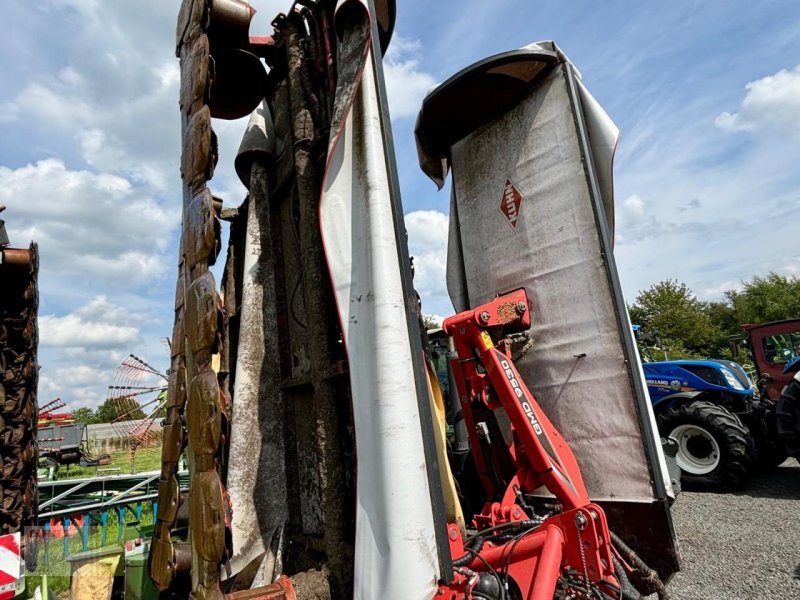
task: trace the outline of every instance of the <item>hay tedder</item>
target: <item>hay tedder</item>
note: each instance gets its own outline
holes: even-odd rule
[[[272,36],[249,36],[254,10],[242,0],[184,0],[178,20],[176,45],[181,67],[183,226],[178,271],[157,516],[149,553],[149,574],[164,597],[304,599],[323,598],[488,600],[666,597],[664,582],[679,566],[669,507],[673,497],[613,259],[613,201],[610,166],[617,130],[583,85],[564,52],[546,41],[480,61],[430,91],[415,127],[421,168],[440,186],[453,169],[447,284],[457,314],[445,321],[450,392],[445,399],[426,355],[406,238],[382,64],[395,22],[392,0],[299,0],[272,21]],[[234,166],[248,193],[240,207],[228,207],[210,188],[219,157],[212,119],[250,118]],[[220,291],[211,268],[221,251],[221,223],[230,229]],[[176,466],[185,452],[190,468],[190,492],[180,493]]]

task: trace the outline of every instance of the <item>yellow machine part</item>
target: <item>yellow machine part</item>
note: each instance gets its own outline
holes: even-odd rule
[[[426,360],[426,377],[432,409],[436,450],[438,460],[440,481],[443,495],[445,512],[448,523],[456,523],[464,535],[465,531],[465,523],[462,508],[457,493],[455,483],[450,466],[446,450],[446,421],[444,400],[435,371],[431,362]]]

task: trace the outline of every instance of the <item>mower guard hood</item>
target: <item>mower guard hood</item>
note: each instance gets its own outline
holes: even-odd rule
[[[612,527],[665,577],[678,569],[678,552],[668,504],[673,494],[613,256],[613,207],[612,160],[619,130],[581,82],[579,74],[554,42],[540,42],[474,63],[429,92],[415,124],[420,167],[441,188],[449,171],[453,171],[447,265],[448,291],[457,313],[484,304],[496,296],[523,286],[533,303],[532,349],[517,362],[518,370],[539,403],[576,453],[590,496],[605,508]]]

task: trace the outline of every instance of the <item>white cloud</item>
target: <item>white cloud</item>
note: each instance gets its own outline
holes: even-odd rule
[[[0,203],[9,206],[9,233],[19,244],[31,239],[39,242],[43,277],[79,274],[122,286],[135,288],[153,280],[164,273],[167,263],[165,255],[171,233],[179,225],[180,213],[175,209],[165,208],[144,190],[121,176],[70,170],[59,159],[47,159],[15,169],[0,167]]]
[[[57,347],[127,348],[140,341],[140,329],[133,324],[147,321],[145,316],[110,303],[105,296],[97,296],[88,303],[71,313],[61,317],[53,315],[44,315],[39,317],[40,343],[42,348]]]
[[[784,259],[780,265],[775,270],[777,273],[789,276],[800,277],[800,255],[795,255]]]
[[[800,147],[790,135],[795,130],[800,107],[791,109],[800,70],[794,69],[749,83],[744,100],[737,91],[739,83],[719,83],[714,87],[686,89],[679,103],[677,93],[664,89],[647,104],[637,108],[638,117],[623,128],[615,174],[616,197],[626,199],[617,203],[618,225],[615,252],[622,283],[629,299],[653,283],[672,277],[686,283],[700,296],[717,300],[730,284],[791,267],[784,257],[795,256],[796,222],[793,208],[800,204],[800,172],[796,168],[800,155]],[[713,121],[723,103],[729,105],[741,104],[734,115]],[[746,140],[728,134],[731,127],[756,132]],[[626,202],[634,194],[644,201],[644,215],[640,214],[638,202]],[[794,123],[786,123],[788,109]]]
[[[398,119],[409,117],[415,117],[419,110],[423,99],[430,89],[436,85],[436,80],[431,74],[420,70],[418,56],[421,50],[421,45],[419,41],[410,39],[395,35],[392,41],[386,56],[384,67],[391,118]]]
[[[26,118],[31,118],[52,128],[59,129],[72,127],[74,123],[82,123],[91,119],[92,115],[91,108],[82,100],[74,96],[66,96],[41,83],[33,82],[26,86],[13,100],[0,104],[0,122],[11,122]],[[72,68],[71,73],[77,73]],[[72,86],[64,82],[65,86]]]
[[[745,97],[738,111],[733,113],[723,111],[715,120],[716,126],[729,131],[748,131],[753,132],[765,130],[784,132],[800,133],[800,64],[792,69],[783,69],[774,74],[747,84]]]
[[[117,347],[137,342],[139,333],[137,328],[103,323],[87,321],[73,314],[62,317],[57,317],[50,315],[40,317],[41,347],[85,346],[104,347]]]
[[[177,108],[179,69],[172,47],[177,6],[166,2],[117,3],[113,9],[95,8],[90,0],[51,0],[47,17],[56,20],[63,33],[56,69],[29,72],[17,89],[6,90],[7,99],[0,102],[0,122],[14,126],[13,135],[36,135],[46,147],[62,147],[56,154],[68,159],[80,157],[100,171],[123,175],[134,181],[147,183],[162,192],[180,189],[177,174],[180,123]]]
[[[644,210],[645,204],[643,199],[638,194],[633,194],[624,199],[622,205],[627,214],[636,218],[641,218],[644,214]]]
[[[446,288],[446,261],[449,219],[447,215],[437,211],[425,210],[411,212],[404,217],[408,235],[409,251],[414,258],[414,286],[427,305],[423,303],[423,312],[434,310],[447,310],[450,304]]]
[[[108,386],[121,383],[120,377],[131,383],[131,372],[121,373],[120,364],[131,353],[141,356],[157,369],[165,369],[168,362],[168,353],[156,332],[164,325],[150,314],[133,310],[100,294],[62,317],[51,314],[39,315],[40,341],[39,361],[42,367],[38,393],[43,401],[59,395],[73,409],[81,406],[96,407],[106,398]],[[146,386],[152,377],[146,377],[140,383]]]
[[[742,289],[742,282],[734,280],[728,280],[730,281],[725,281],[715,286],[701,290],[699,297],[706,300],[721,300],[726,292],[733,290],[738,290]]]

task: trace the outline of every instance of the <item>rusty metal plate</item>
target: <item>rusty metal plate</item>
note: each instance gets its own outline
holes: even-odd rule
[[[248,590],[243,590],[226,594],[226,600],[297,600],[292,583],[290,579],[282,574],[277,581],[271,584]]]
[[[167,424],[163,427],[162,434],[162,461],[165,462],[177,463],[183,446],[183,434],[181,421],[179,420],[176,422]]]
[[[185,213],[184,226],[184,246],[187,264],[190,269],[198,263],[210,263],[212,253],[216,259],[216,231],[215,224],[216,218],[213,206],[213,197],[209,188],[205,188],[192,199]]]
[[[174,359],[185,352],[185,340],[184,317],[183,311],[180,311],[176,316],[172,334],[171,354],[171,358]]]
[[[207,0],[183,0],[179,13],[176,28],[176,56],[180,56],[184,44],[188,41],[201,34],[207,27],[207,22],[209,13],[206,9],[207,5]]]
[[[198,190],[213,175],[212,138],[212,131],[210,111],[208,106],[204,106],[191,117],[184,134],[184,142],[181,161],[181,175],[191,191]]]
[[[218,299],[214,277],[211,272],[206,272],[195,280],[189,287],[187,291],[186,318],[186,329],[188,350],[194,354],[203,350],[211,350],[217,335],[218,313]]]
[[[175,301],[174,307],[176,311],[184,306],[185,298],[185,283],[184,279],[185,275],[184,271],[183,262],[180,263],[178,277],[176,282]]]
[[[182,51],[180,61],[181,77],[179,106],[182,111],[188,113],[196,102],[201,101],[206,97],[208,87],[210,50],[208,36],[202,33],[191,42],[191,46],[185,46]]]
[[[192,596],[193,600],[224,600],[225,596],[219,588],[219,584],[216,580],[213,584],[199,583]]]
[[[186,369],[182,362],[181,358],[174,362],[178,363],[172,370],[170,374],[168,386],[166,408],[169,409],[174,407],[182,410],[186,400],[186,384],[187,380]]]
[[[167,523],[173,523],[177,515],[178,506],[180,497],[179,484],[176,476],[171,476],[167,479],[159,479],[157,519]]]
[[[189,496],[189,522],[192,532],[203,532],[201,536],[196,535],[192,538],[196,543],[196,551],[201,558],[212,563],[220,563],[224,550],[225,510],[223,492],[218,473],[214,470],[206,472],[196,473],[192,481],[192,486]]]
[[[174,553],[168,530],[161,532],[161,536],[154,536],[151,542],[150,549],[150,576],[158,588],[163,590],[169,586],[173,577],[173,568]]]
[[[30,249],[18,249],[5,247],[2,251],[2,263],[7,265],[22,266],[29,266],[33,261],[33,251]]]
[[[218,446],[221,432],[221,408],[219,404],[220,390],[215,372],[209,369],[193,378],[191,383],[189,397],[186,409],[186,417],[190,448],[196,455],[215,455]]]

